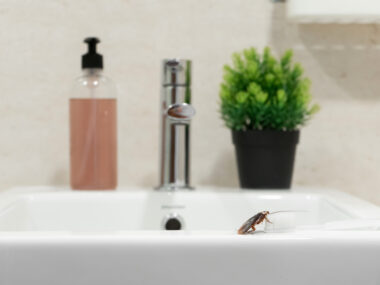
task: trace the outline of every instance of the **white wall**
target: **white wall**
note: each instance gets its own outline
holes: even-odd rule
[[[269,0],[155,0],[18,1],[0,1],[0,128],[2,136],[0,142],[0,189],[15,185],[68,184],[68,104],[70,84],[80,71],[80,56],[85,50],[82,38],[94,35],[102,39],[100,50],[105,55],[105,71],[119,84],[119,182],[120,186],[135,185],[151,187],[157,184],[158,168],[158,109],[160,69],[160,60],[165,57],[186,57],[194,60],[193,87],[193,102],[197,110],[193,125],[192,163],[193,185],[209,184],[223,186],[237,186],[237,174],[230,134],[223,124],[218,113],[218,91],[222,73],[222,66],[229,61],[231,53],[252,46],[260,48],[270,44],[277,54],[288,48],[294,48],[296,59],[302,63],[313,82],[313,95],[323,109],[303,131],[298,151],[294,181],[296,185],[326,186],[339,188],[380,204],[380,25],[300,25],[288,23],[285,16],[285,4],[274,4]]]

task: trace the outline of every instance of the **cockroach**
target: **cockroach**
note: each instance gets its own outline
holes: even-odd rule
[[[305,212],[303,211],[277,211],[275,212],[263,211],[256,214],[247,220],[238,230],[238,234],[242,235],[245,234],[253,232],[256,230],[255,226],[262,223],[264,220],[270,223],[272,222],[266,217],[270,214],[272,214],[284,212]]]

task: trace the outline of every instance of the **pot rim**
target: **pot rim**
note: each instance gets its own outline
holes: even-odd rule
[[[294,145],[298,144],[300,135],[300,130],[285,131],[277,130],[252,130],[242,131],[232,130],[232,140],[235,145],[263,146],[276,145]]]

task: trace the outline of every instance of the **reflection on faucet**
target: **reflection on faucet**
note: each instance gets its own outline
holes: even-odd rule
[[[164,190],[191,189],[189,172],[190,162],[190,125],[191,119],[195,114],[195,109],[190,105],[191,101],[191,61],[187,60],[173,59],[163,60],[163,70],[162,85],[160,105],[161,127],[161,136],[160,141],[161,145],[160,166],[160,185],[156,188],[159,190]]]

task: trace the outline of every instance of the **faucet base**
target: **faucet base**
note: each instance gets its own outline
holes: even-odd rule
[[[190,191],[195,190],[195,188],[191,186],[178,185],[172,184],[169,184],[165,185],[161,185],[154,188],[154,190],[159,191],[165,191],[169,192],[181,190],[179,191]]]

